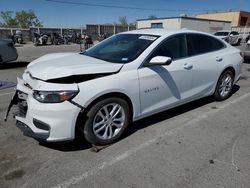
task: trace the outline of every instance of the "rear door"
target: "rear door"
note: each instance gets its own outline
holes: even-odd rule
[[[218,76],[222,70],[223,66],[224,56],[222,52],[225,47],[224,43],[217,39],[213,37],[207,35],[194,33],[187,34],[188,53],[190,61],[192,62],[193,66],[192,72],[193,76],[192,87],[193,92],[192,93],[198,97],[209,94],[214,86],[217,82]]]

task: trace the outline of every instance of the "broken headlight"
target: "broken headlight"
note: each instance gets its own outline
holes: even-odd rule
[[[63,102],[67,100],[69,100],[75,97],[79,91],[75,91],[69,90],[71,91],[34,91],[33,96],[36,100],[42,103],[58,103]]]

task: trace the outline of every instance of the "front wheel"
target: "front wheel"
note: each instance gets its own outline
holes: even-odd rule
[[[107,98],[97,103],[91,108],[87,114],[87,118],[85,122],[85,126],[83,127],[83,131],[85,139],[89,142],[96,145],[105,145],[113,143],[119,140],[127,128],[129,124],[130,120],[130,115],[129,106],[127,102],[123,99],[119,98]]]
[[[233,86],[234,79],[234,75],[233,75],[232,71],[228,70],[222,73],[217,83],[217,85],[213,96],[214,96],[215,99],[219,101],[227,99],[231,94]]]

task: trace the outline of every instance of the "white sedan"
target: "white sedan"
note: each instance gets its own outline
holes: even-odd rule
[[[17,91],[10,105],[17,104],[19,109],[16,113],[17,126],[27,135],[37,139],[50,142],[72,140],[80,133],[89,143],[100,145],[109,144],[119,140],[131,122],[203,97],[213,95],[216,100],[224,100],[230,96],[233,85],[239,80],[243,59],[239,50],[212,35],[200,32],[185,30],[172,31],[161,29],[146,29],[126,32],[111,37],[82,53],[61,53],[45,55],[29,64],[22,77],[18,79]]]

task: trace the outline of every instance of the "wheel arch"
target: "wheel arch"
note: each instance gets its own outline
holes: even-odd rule
[[[235,69],[233,66],[229,66],[227,67],[222,71],[220,75],[224,73],[224,72],[229,70],[230,71],[233,73],[234,79],[235,79],[236,70]]]
[[[80,129],[82,129],[81,125],[86,121],[87,115],[87,114],[93,105],[104,99],[114,97],[123,99],[127,102],[129,106],[130,118],[131,122],[133,120],[134,112],[134,107],[132,101],[126,94],[119,92],[111,92],[102,95],[96,98],[88,104],[88,105],[83,111],[79,112],[76,123],[75,128],[75,138],[79,137],[81,132]]]

